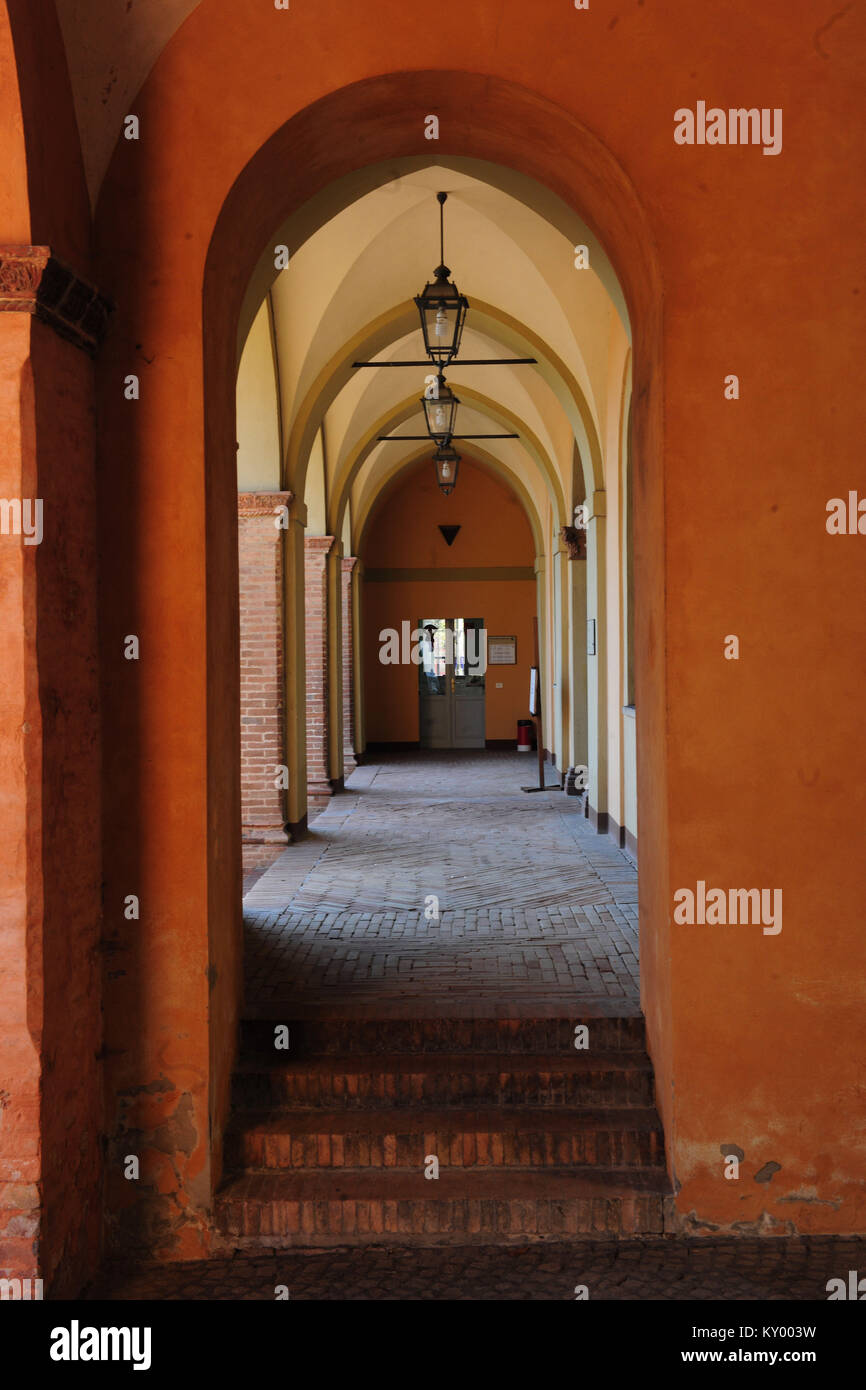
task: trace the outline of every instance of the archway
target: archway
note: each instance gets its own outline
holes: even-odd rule
[[[237,609],[225,598],[236,590],[234,377],[238,326],[246,286],[273,228],[359,164],[416,154],[423,139],[421,107],[440,111],[442,148],[517,169],[547,188],[595,229],[618,271],[634,328],[634,441],[639,458],[636,554],[640,619],[637,676],[646,757],[638,772],[640,801],[664,806],[663,682],[657,644],[663,625],[659,346],[660,283],[651,236],[631,185],[603,145],[563,110],[511,82],[472,73],[399,73],[354,83],[306,107],[266,139],[236,178],[230,160],[205,161],[193,177],[178,177],[183,141],[176,141],[159,180],[151,148],[146,188],[121,148],[115,156],[98,211],[103,283],[125,287],[117,328],[101,368],[103,426],[100,450],[108,497],[133,523],[106,595],[105,632],[137,631],[150,654],[133,697],[106,684],[106,723],[112,774],[106,786],[107,896],[121,898],[129,881],[139,883],[163,950],[148,960],[151,981],[137,1050],[110,1066],[109,1089],[123,1134],[125,1095],[163,1076],[189,1114],[193,1140],[165,1194],[152,1200],[153,1220],[168,1212],[160,1249],[171,1254],[207,1237],[207,1209],[217,1180],[240,996],[239,901],[239,787],[225,750],[237,749],[238,695],[236,678]],[[642,912],[663,912],[665,818],[644,816]],[[182,1063],[166,1062],[159,1033],[181,1021],[189,1036]],[[133,418],[116,387],[133,362],[141,367],[143,392]],[[169,196],[169,183],[184,233],[159,225],[151,198]],[[294,517],[288,536],[287,569],[300,577],[302,522]],[[171,1208],[172,1192],[184,1194],[183,1214]],[[150,117],[149,88],[141,96],[142,119]],[[181,704],[189,715],[179,731],[174,714]],[[129,466],[118,478],[113,461],[122,454]],[[134,809],[122,788],[138,785]],[[339,136],[343,129],[353,130],[352,149]],[[123,740],[131,721],[138,739]],[[194,331],[201,307],[203,338]]]

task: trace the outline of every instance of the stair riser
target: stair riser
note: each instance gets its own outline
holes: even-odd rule
[[[448,1104],[457,1106],[504,1105],[607,1108],[654,1105],[652,1075],[644,1070],[552,1075],[517,1073],[504,1078],[499,1074],[377,1074],[339,1073],[306,1075],[300,1072],[249,1073],[234,1079],[233,1104],[236,1110],[301,1107],[355,1109],[425,1105],[432,1107]]]
[[[530,1239],[582,1235],[607,1236],[663,1233],[663,1199],[658,1196],[637,1196],[633,1198],[608,1198],[549,1200],[404,1200],[336,1201],[218,1202],[217,1211],[218,1229],[233,1246],[309,1246],[409,1241],[439,1243],[499,1243],[511,1238]]]
[[[229,1134],[226,1145],[226,1166],[229,1171],[401,1167],[422,1170],[428,1155],[435,1154],[443,1166],[456,1167],[594,1167],[629,1169],[665,1167],[662,1133],[653,1131],[591,1131],[573,1134],[455,1131],[446,1132],[378,1134],[346,1133],[292,1136],[290,1132]]]
[[[588,1047],[595,1051],[644,1051],[646,1044],[644,1018],[594,1018],[583,1020],[578,1017],[570,1019],[468,1020],[459,1019],[344,1021],[245,1020],[241,1026],[241,1053],[248,1057],[272,1057],[274,1053],[275,1024],[279,1022],[288,1025],[292,1056],[328,1055],[339,1056],[375,1053],[428,1053],[470,1052],[519,1054],[525,1052],[573,1054],[576,1026],[584,1022],[589,1030]]]

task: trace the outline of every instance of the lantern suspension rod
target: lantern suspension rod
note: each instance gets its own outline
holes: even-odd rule
[[[440,265],[444,266],[445,262],[444,253],[444,205],[447,200],[448,196],[447,192],[438,192],[437,197],[440,207]]]
[[[516,439],[520,437],[518,433],[488,433],[490,434],[452,435],[451,439],[459,440],[482,439]],[[408,441],[430,441],[430,435],[406,436],[388,436],[377,436],[377,442]]]
[[[533,357],[525,358],[491,359],[453,359],[449,365],[449,369],[465,366],[494,365],[498,366],[531,365],[537,364],[537,360]],[[410,367],[414,368],[431,366],[430,358],[410,361],[356,361],[352,363],[352,368],[395,368]]]

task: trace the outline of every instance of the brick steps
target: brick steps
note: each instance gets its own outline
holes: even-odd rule
[[[516,1054],[510,1057],[482,1053],[415,1055],[358,1055],[341,1058],[313,1057],[266,1065],[256,1061],[241,1064],[233,1077],[233,1102],[236,1108],[326,1107],[377,1108],[385,1104],[397,1107],[454,1105],[643,1106],[653,1105],[653,1073],[645,1053]]]
[[[233,1077],[233,1114],[226,1138],[226,1178],[217,1198],[218,1239],[228,1246],[328,1245],[409,1241],[418,1243],[495,1242],[579,1235],[661,1233],[667,1181],[663,1136],[655,1106],[653,1077],[641,1017],[588,1018],[589,1049],[576,1050],[575,1019],[276,1020],[289,1026],[290,1050],[275,1050],[274,1020],[245,1020],[240,1061]],[[437,1180],[423,1175],[429,1154],[440,1160]]]
[[[329,1169],[394,1167],[420,1170],[431,1152],[452,1167],[503,1167],[664,1168],[663,1137],[655,1109],[633,1107],[620,1110],[573,1110],[519,1107],[464,1110],[453,1107],[441,1110],[317,1111],[239,1115],[226,1141],[226,1165],[233,1170]]]
[[[663,1232],[663,1201],[668,1188],[665,1173],[601,1172],[588,1176],[566,1168],[543,1171],[462,1170],[455,1172],[442,1167],[438,1180],[427,1180],[419,1170],[344,1170],[335,1173],[249,1174],[230,1178],[217,1197],[217,1220],[220,1231],[233,1245],[321,1245],[408,1240],[463,1243],[585,1234],[612,1235]]]
[[[244,1020],[241,1027],[241,1053],[274,1056],[274,1028],[277,1023],[288,1025],[291,1056],[390,1053],[481,1052],[514,1054],[520,1052],[543,1053],[575,1053],[575,1028],[581,1024],[587,1026],[591,1051],[645,1051],[646,1042],[643,1016],[624,1017],[584,1016],[562,1018],[472,1019],[448,1018],[412,1019],[350,1019],[325,1021],[291,1018],[274,1006],[270,1019]]]

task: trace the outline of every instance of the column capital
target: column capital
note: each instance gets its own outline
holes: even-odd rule
[[[23,312],[34,316],[49,326],[60,336],[94,358],[104,340],[113,303],[95,287],[55,257],[48,246],[2,244],[0,248],[0,312]]]
[[[267,516],[272,516],[277,508],[284,507],[290,507],[294,497],[293,493],[289,491],[259,491],[255,492],[238,492],[238,517]]]
[[[358,562],[357,557],[353,556],[344,556],[341,560],[342,571],[344,575],[350,575]]]
[[[309,536],[305,535],[304,542],[306,551],[310,553],[318,553],[325,557],[330,553],[335,541],[335,537],[331,536]]]

